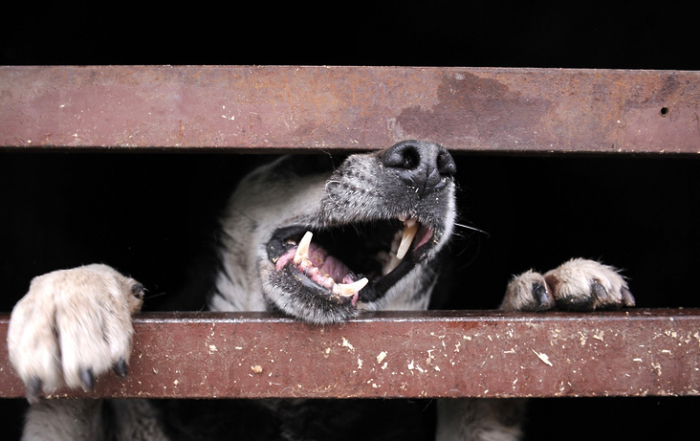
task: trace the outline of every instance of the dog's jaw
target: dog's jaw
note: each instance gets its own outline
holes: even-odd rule
[[[432,262],[449,240],[455,217],[454,184],[451,176],[446,176],[429,191],[421,193],[416,186],[407,185],[392,168],[383,165],[381,152],[349,156],[336,170],[302,177],[282,171],[303,158],[295,157],[284,158],[255,173],[239,187],[245,194],[233,197],[223,226],[232,243],[226,243],[223,259],[228,274],[247,274],[245,292],[226,292],[237,287],[217,285],[220,295],[233,299],[223,306],[209,303],[215,309],[255,310],[273,309],[311,323],[328,323],[345,321],[363,309],[377,310],[391,305],[406,309],[425,309],[436,274]],[[246,237],[244,248],[257,249],[254,262],[241,262],[241,235]],[[249,300],[241,303],[241,293]],[[301,168],[298,162],[292,169]]]

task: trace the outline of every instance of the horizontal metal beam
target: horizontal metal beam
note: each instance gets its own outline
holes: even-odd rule
[[[700,153],[700,72],[533,69],[342,67],[149,67],[100,66],[94,67],[0,67],[0,148],[58,147],[63,148],[155,148],[180,149],[227,148],[242,151],[301,151],[313,148],[328,150],[365,149],[381,148],[407,138],[429,139],[459,151],[536,152],[655,152]]]
[[[486,311],[400,313],[394,312],[366,314],[345,324],[317,326],[263,313],[180,313],[139,315],[135,320],[135,337],[128,378],[122,380],[110,373],[98,379],[92,397],[217,397],[341,397],[504,397],[694,395],[700,394],[700,310],[636,310],[593,313],[510,313]],[[12,371],[4,344],[0,350],[0,397],[23,397],[24,387]],[[0,317],[0,340],[5,341],[9,316]],[[86,396],[83,392],[60,391],[53,396]]]

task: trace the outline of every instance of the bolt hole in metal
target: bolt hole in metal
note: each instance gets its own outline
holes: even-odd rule
[[[669,108],[665,107],[662,107],[660,111],[660,115],[663,117],[667,116],[669,112]]]

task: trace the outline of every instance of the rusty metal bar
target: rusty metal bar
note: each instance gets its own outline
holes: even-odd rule
[[[519,314],[490,311],[400,313],[392,312],[369,314],[341,325],[313,326],[282,317],[258,313],[183,313],[142,315],[135,319],[136,332],[129,376],[123,380],[110,373],[99,379],[93,397],[239,397],[500,397],[700,395],[700,310],[641,309],[620,312]],[[4,344],[0,351],[0,397],[22,397],[25,389],[10,367]],[[0,318],[0,340],[5,341],[9,316]],[[60,392],[56,395],[84,396],[84,392]]]
[[[98,67],[0,67],[0,148],[54,147],[87,148],[91,147],[188,149],[225,148],[241,151],[299,151],[312,148],[328,150],[379,148],[410,137],[437,141],[455,150],[510,152],[649,152],[700,153],[700,72],[531,69],[343,67]]]

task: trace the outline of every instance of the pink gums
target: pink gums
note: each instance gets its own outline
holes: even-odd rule
[[[355,278],[349,274],[350,270],[343,262],[331,255],[323,248],[311,242],[309,249],[309,256],[310,266],[307,261],[295,266],[304,272],[307,277],[316,283],[329,289],[332,289],[334,283],[341,283],[346,284],[354,282]],[[276,271],[279,271],[291,262],[292,263],[298,247],[292,247],[279,257],[275,265]]]

